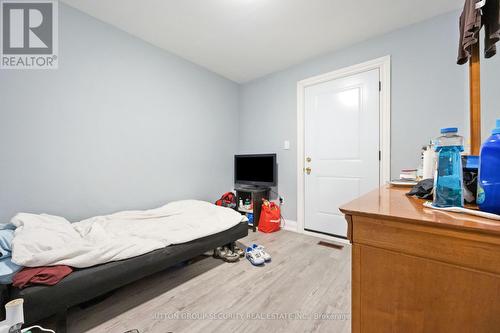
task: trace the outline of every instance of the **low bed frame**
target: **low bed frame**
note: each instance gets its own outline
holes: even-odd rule
[[[112,262],[83,269],[78,269],[54,286],[34,286],[23,289],[19,289],[9,286],[3,286],[2,297],[2,308],[8,301],[18,298],[24,298],[24,312],[25,324],[32,324],[49,317],[57,315],[57,333],[64,333],[66,329],[66,313],[69,308],[106,294],[113,290],[178,264],[189,260],[217,247],[225,245],[231,245],[248,234],[248,225],[245,221],[235,226],[225,231],[181,244],[173,245],[139,256],[120,261]]]

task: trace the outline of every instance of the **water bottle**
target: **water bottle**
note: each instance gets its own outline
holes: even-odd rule
[[[463,186],[461,153],[463,150],[463,137],[459,136],[457,128],[443,128],[441,131],[441,136],[436,139],[435,146],[437,157],[437,163],[434,180],[434,196],[433,205],[437,207],[463,207],[464,202],[462,184]]]
[[[492,134],[482,146],[480,156],[480,163],[478,189],[477,202],[481,211],[497,214],[500,214],[500,119],[496,121],[496,127],[492,132]]]

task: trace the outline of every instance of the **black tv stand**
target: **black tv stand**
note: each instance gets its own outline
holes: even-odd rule
[[[237,189],[246,190],[262,190],[269,189],[269,187],[267,187],[256,185],[243,185],[237,184],[239,185],[235,185],[236,190]]]
[[[266,187],[252,186],[244,186],[237,184],[239,185],[235,185],[235,189],[237,202],[237,206],[236,208],[241,214],[245,215],[248,213],[253,213],[253,223],[249,225],[255,233],[257,230],[262,207],[262,200],[264,199],[269,200],[270,188]],[[253,209],[250,210],[240,206],[239,202],[240,198],[244,202],[249,198],[252,203]]]

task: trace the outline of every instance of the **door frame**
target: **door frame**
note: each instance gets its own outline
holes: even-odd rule
[[[305,153],[304,149],[305,133],[304,123],[305,115],[305,102],[304,104],[305,89],[310,86],[354,75],[375,69],[379,69],[380,91],[379,119],[380,127],[380,134],[379,141],[381,154],[380,169],[379,174],[380,186],[390,181],[391,139],[391,57],[388,55],[383,57],[375,59],[351,66],[316,76],[305,79],[297,82],[297,232],[335,240],[344,241],[340,238],[332,237],[310,232],[305,230],[305,186],[304,163]]]

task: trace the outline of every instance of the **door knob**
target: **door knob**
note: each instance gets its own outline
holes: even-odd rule
[[[310,167],[308,167],[304,169],[307,174],[310,175],[312,170]]]
[[[307,162],[311,162],[313,160],[309,157],[307,157],[306,160]]]

